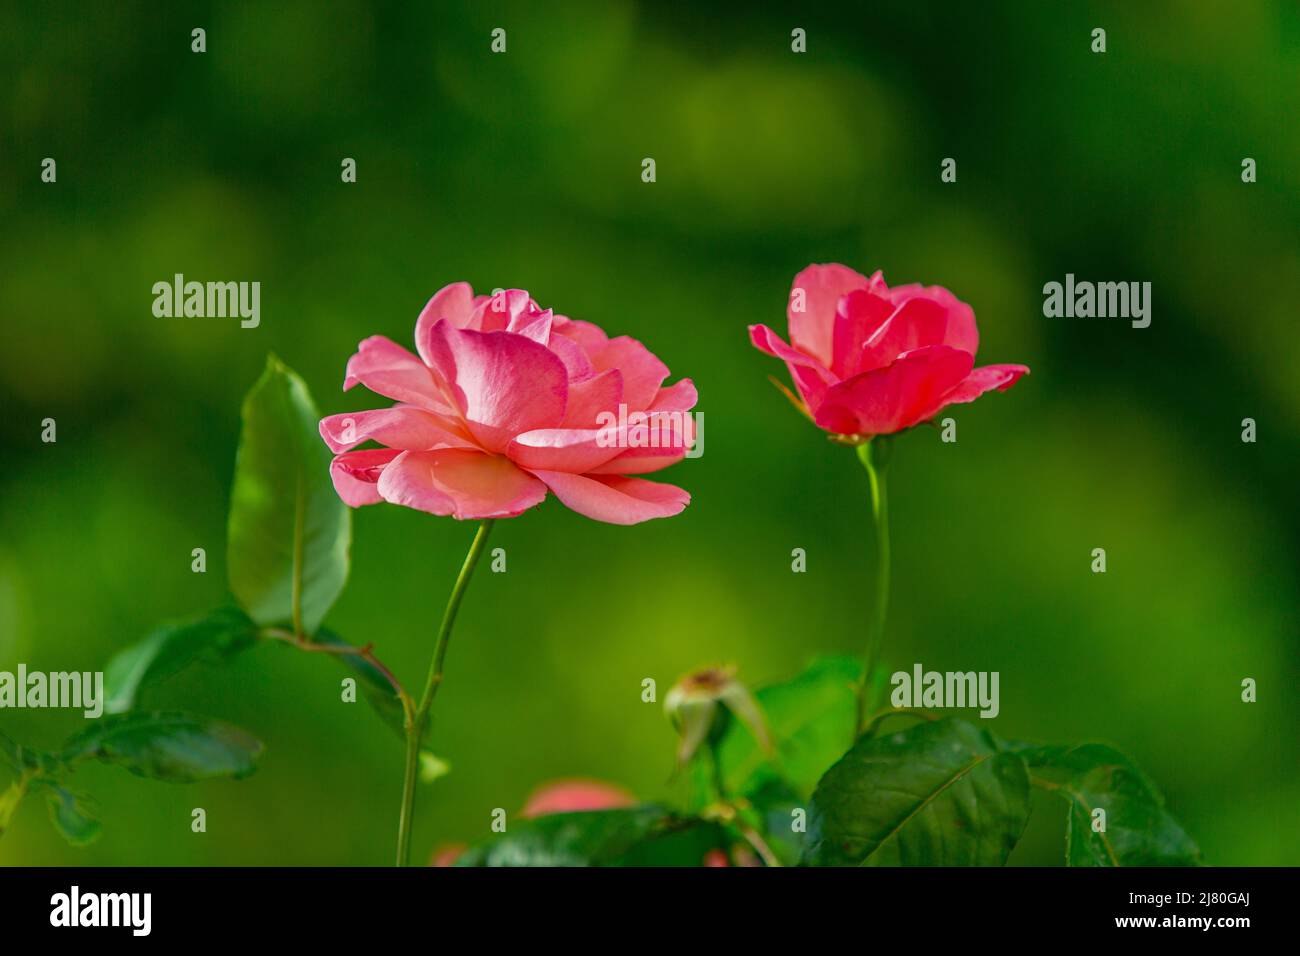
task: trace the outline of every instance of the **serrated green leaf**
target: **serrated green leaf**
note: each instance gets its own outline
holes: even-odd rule
[[[720,827],[695,818],[680,817],[660,805],[647,804],[629,808],[554,814],[519,821],[507,820],[508,831],[466,851],[457,861],[456,866],[502,866],[525,867],[567,866],[699,866],[708,850],[726,844]]]
[[[264,373],[243,402],[243,422],[231,498],[228,543],[228,566],[231,590],[254,621],[262,625],[294,626],[294,604],[300,606],[302,631],[313,635],[346,582],[351,530],[350,511],[334,491],[329,475],[330,454],[318,435],[319,415],[302,380],[272,356]]]
[[[951,718],[916,725],[900,732],[862,739],[822,777],[812,799],[804,862],[813,865],[1002,865],[1022,833],[1029,815],[1029,784],[1025,765],[1017,755],[1000,749],[992,734],[959,720]]]
[[[183,670],[195,662],[219,662],[253,645],[257,639],[257,626],[241,609],[229,607],[183,621],[163,624],[142,641],[121,651],[110,660],[105,669],[106,713],[122,713],[134,707],[140,691]]]
[[[62,757],[65,762],[93,759],[119,765],[140,776],[172,782],[191,782],[218,777],[242,777],[252,773],[262,752],[262,744],[242,730],[215,720],[178,713],[131,712],[102,718],[67,741]]]
[[[1102,744],[1086,744],[1072,747],[1011,745],[1027,763],[1032,784],[1062,797],[1068,804],[1066,861],[1068,866],[1193,866],[1201,864],[1199,847],[1164,808],[1163,799],[1155,787],[1124,753]],[[1093,812],[1098,809],[1105,810],[1105,830],[1094,830]]]

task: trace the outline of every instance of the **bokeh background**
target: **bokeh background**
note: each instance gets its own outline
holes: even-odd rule
[[[984,362],[1026,362],[1034,373],[1011,391],[959,409],[956,445],[923,428],[899,441],[891,468],[895,584],[885,653],[891,666],[1001,671],[1000,734],[1044,741],[1106,740],[1123,748],[1152,776],[1212,864],[1300,863],[1298,678],[1300,389],[1295,327],[1300,287],[1300,8],[1289,2],[801,4],[474,3],[4,4],[0,11],[0,669],[92,669],[155,625],[223,602],[225,521],[241,399],[272,349],[304,376],[324,414],[382,401],[340,391],[345,361],[364,335],[407,341],[426,297],[449,281],[528,288],[545,306],[643,340],[701,392],[706,453],[663,474],[695,495],[683,516],[632,528],[599,525],[549,503],[495,529],[510,570],[474,580],[454,639],[432,743],[454,771],[421,792],[415,852],[486,835],[492,807],[519,808],[535,784],[573,774],[616,780],[647,798],[680,798],[662,709],[639,698],[644,677],[666,687],[692,667],[732,661],[752,685],[792,675],[815,652],[858,652],[865,634],[870,534],[865,478],[851,451],[827,443],[766,380],[783,370],[747,345],[747,323],[783,324],[790,278],[809,261],[836,261],[950,288],[977,309]],[[365,706],[339,703],[339,672],[330,660],[265,646],[223,670],[192,669],[148,698],[244,725],[268,744],[260,770],[247,781],[169,787],[97,765],[77,775],[99,804],[105,835],[87,850],[67,847],[29,799],[0,843],[0,862],[51,864],[386,864],[392,856],[402,748]],[[355,514],[352,580],[328,622],[416,684],[473,526],[384,505]],[[262,323],[153,317],[151,285],[174,275],[262,282]],[[1041,287],[1065,276],[1153,283],[1153,322],[1043,318]],[[1061,862],[1064,807],[1042,801],[1013,863]],[[4,732],[35,746],[54,746],[81,721],[70,712],[2,712]],[[190,549],[207,547],[208,574],[190,573]],[[43,157],[57,158],[58,184],[38,181]],[[208,833],[189,832],[193,806],[208,809]],[[42,418],[57,419],[58,444],[39,442]],[[1109,572],[1090,573],[1092,548],[1107,548]],[[957,158],[958,182],[940,183],[940,160]],[[1258,703],[1240,702],[1241,678],[1258,680]],[[492,28],[507,29],[508,53],[489,52]],[[207,54],[189,52],[194,26],[207,29]],[[358,182],[340,182],[341,158],[357,159]],[[792,28],[807,29],[808,53],[790,52]],[[1240,441],[1242,418],[1258,420],[1258,443]],[[807,549],[808,573],[790,573],[794,547]],[[1095,26],[1108,30],[1108,52],[1089,51]],[[1241,182],[1242,158],[1258,161],[1258,183]],[[641,182],[642,158],[657,160],[657,183]]]

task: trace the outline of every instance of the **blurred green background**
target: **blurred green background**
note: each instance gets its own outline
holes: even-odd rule
[[[324,414],[384,402],[339,391],[347,356],[370,333],[408,343],[419,307],[446,282],[528,288],[543,305],[640,339],[700,388],[706,453],[663,474],[695,496],[683,516],[628,529],[593,523],[550,502],[494,530],[510,570],[479,574],[462,609],[432,742],[454,771],[420,793],[415,852],[486,835],[492,808],[518,809],[535,784],[573,774],[618,781],[645,798],[682,796],[662,708],[639,699],[646,676],[661,690],[698,665],[732,661],[751,685],[793,675],[814,652],[858,652],[864,636],[871,537],[865,477],[855,459],[795,414],[766,378],[784,370],[748,346],[745,325],[759,320],[782,330],[790,278],[809,261],[841,261],[896,282],[941,283],[976,308],[983,362],[1025,362],[1034,372],[1011,392],[958,408],[956,445],[923,428],[899,440],[891,467],[895,583],[885,652],[891,666],[1001,671],[1001,735],[1048,741],[1106,740],[1131,753],[1214,864],[1300,864],[1298,682],[1300,387],[1294,323],[1300,287],[1300,9],[1292,2],[1017,3],[732,4],[671,11],[651,2],[475,3],[5,4],[0,12],[0,437],[0,669],[91,669],[165,619],[205,610],[223,601],[225,520],[241,400],[272,349],[304,376]],[[170,787],[98,765],[77,773],[106,823],[102,840],[85,850],[65,846],[31,798],[0,843],[5,864],[387,864],[393,852],[402,748],[364,704],[342,705],[336,664],[279,647],[262,647],[226,670],[194,669],[156,690],[147,702],[228,719],[266,740],[262,768],[246,781]],[[355,514],[352,581],[328,621],[416,684],[473,526],[383,505]],[[150,286],[179,272],[190,278],[262,282],[262,327],[243,331],[233,319],[155,319]],[[1041,287],[1065,276],[1153,283],[1153,322],[1043,318]],[[1013,863],[1054,864],[1063,859],[1063,806],[1042,801]],[[70,711],[3,711],[3,731],[34,746],[54,746],[82,722]],[[208,574],[190,573],[190,550],[207,547]],[[1092,548],[1108,549],[1108,574],[1089,572]],[[1241,678],[1258,680],[1259,703],[1240,702]],[[40,443],[42,418],[58,420],[58,444]],[[208,809],[208,833],[189,832],[194,806]],[[507,29],[508,53],[489,52],[492,28]],[[57,158],[57,185],[38,180],[45,156]],[[940,183],[939,162],[957,158],[958,182]],[[194,26],[207,29],[207,54],[189,52]],[[791,574],[792,548],[807,549],[808,573]],[[1089,51],[1095,26],[1108,29],[1108,53]],[[358,182],[340,182],[341,158],[357,159]],[[1241,443],[1242,418],[1258,420],[1258,443]],[[808,53],[790,52],[792,28],[807,30]],[[1242,184],[1242,158],[1257,160],[1259,182]],[[642,158],[656,159],[658,182],[641,182]]]

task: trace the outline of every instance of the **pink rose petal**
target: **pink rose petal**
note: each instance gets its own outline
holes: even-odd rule
[[[646,409],[656,396],[661,385],[669,373],[669,368],[640,342],[627,336],[621,336],[609,340],[597,355],[592,356],[593,367],[600,371],[616,368],[622,373],[624,400],[630,411],[638,411]]]
[[[563,472],[535,471],[535,475],[551,489],[565,506],[592,519],[613,524],[631,525],[652,519],[672,516],[681,512],[690,501],[690,495],[679,487],[628,477],[590,477]]]
[[[889,366],[862,373],[831,388],[816,415],[816,421],[819,426],[838,433],[866,435],[889,434],[928,420],[942,407],[945,395],[970,373],[973,362],[971,353],[945,346],[927,346],[904,354]]]
[[[569,386],[568,401],[562,427],[569,428],[594,428],[601,424],[603,413],[617,417],[619,406],[623,399],[623,374],[617,369],[611,369],[577,382],[571,382]]]
[[[457,329],[445,320],[434,326],[429,339],[435,368],[450,385],[454,401],[476,440],[488,451],[503,452],[515,435],[531,430],[558,426],[564,417],[567,394],[567,378],[562,360],[540,343],[510,332],[481,332]]]
[[[453,420],[414,406],[399,404],[388,408],[331,415],[321,420],[319,428],[322,437],[333,452],[342,453],[369,439],[399,450],[421,450],[439,447],[473,447],[470,439]]]
[[[415,343],[419,354],[425,365],[432,365],[432,360],[427,341],[434,325],[441,319],[445,319],[458,328],[465,328],[472,319],[474,311],[474,299],[472,288],[468,283],[462,282],[442,287],[428,302],[418,317],[415,332]]]
[[[378,483],[378,492],[386,501],[438,515],[449,515],[459,519],[477,519],[512,517],[540,503],[546,496],[546,487],[531,475],[520,470],[504,457],[463,449],[443,449],[432,451],[402,452],[383,471]]]
[[[886,321],[897,307],[880,289],[865,288],[852,291],[843,296],[838,304],[834,320],[833,347],[834,358],[831,367],[835,375],[841,379],[851,377],[864,370],[862,359],[863,345]]]
[[[821,403],[828,389],[838,379],[816,359],[786,344],[776,333],[762,324],[750,326],[751,342],[758,348],[768,354],[784,360],[799,393],[809,408],[814,411]]]
[[[862,347],[858,371],[867,371],[888,365],[904,352],[930,345],[946,345],[974,355],[978,347],[978,337],[973,312],[964,303],[954,302],[950,304],[933,298],[917,296],[906,300],[870,337]]]
[[[357,351],[348,362],[343,386],[346,391],[359,383],[376,393],[395,400],[439,411],[447,410],[447,403],[429,367],[411,352],[384,336],[371,336],[360,343]]]
[[[557,813],[580,812],[634,806],[637,798],[623,787],[597,780],[567,779],[549,782],[537,788],[529,797],[521,813],[521,818],[531,818]]]
[[[1015,364],[1001,364],[985,366],[973,369],[968,376],[944,396],[943,405],[966,403],[973,401],[990,390],[1005,391],[1024,375],[1030,373],[1027,366]]]
[[[569,429],[555,428],[534,430],[517,435],[507,448],[507,455],[520,467],[531,471],[537,469],[578,473],[584,473],[619,455],[623,449],[616,443],[620,439],[616,429]]]
[[[553,326],[553,331],[578,343],[589,357],[593,357],[604,349],[609,340],[605,332],[597,326],[588,322],[570,319],[564,316],[556,316]]]
[[[840,298],[853,290],[869,287],[871,280],[846,266],[835,264],[820,265],[814,264],[804,269],[795,277],[787,305],[787,316],[791,343],[799,350],[817,359],[823,367],[830,367],[833,360],[833,337],[834,319]],[[796,311],[798,291],[802,291],[802,311]]]
[[[330,474],[336,491],[345,504],[356,507],[377,503],[382,500],[377,488],[377,483],[384,469],[400,452],[394,449],[385,448],[356,451],[336,456],[331,463]]]
[[[652,412],[689,411],[698,403],[698,393],[691,378],[684,378],[670,386],[661,388],[647,410]]]

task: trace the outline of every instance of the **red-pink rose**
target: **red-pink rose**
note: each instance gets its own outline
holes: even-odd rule
[[[602,522],[629,524],[677,514],[689,503],[690,494],[675,486],[631,477],[665,468],[683,457],[693,436],[689,426],[657,429],[655,447],[632,447],[604,422],[667,419],[687,424],[698,393],[689,378],[664,388],[670,369],[641,343],[628,337],[609,338],[598,326],[545,311],[522,290],[508,290],[492,296],[475,296],[467,283],[457,283],[439,290],[420,313],[415,330],[416,355],[382,335],[366,338],[348,362],[344,389],[360,384],[399,403],[390,408],[328,416],[320,422],[320,433],[335,455],[330,472],[340,498],[353,507],[385,501],[460,519],[513,517],[543,501],[549,489],[570,509]],[[385,447],[352,451],[368,439]]]
[[[635,805],[635,797],[627,790],[617,785],[597,780],[583,779],[562,779],[543,784],[530,795],[521,814],[525,818],[532,818],[551,814],[630,807]]]
[[[840,264],[811,265],[795,276],[788,308],[790,345],[765,325],[750,326],[751,341],[757,348],[786,362],[805,411],[819,427],[834,434],[858,438],[894,433],[929,420],[948,405],[970,402],[989,390],[1004,391],[1030,370],[1025,366],[1008,364],[973,367],[979,337],[972,308],[941,287],[915,285],[888,288],[879,271],[868,278]]]

